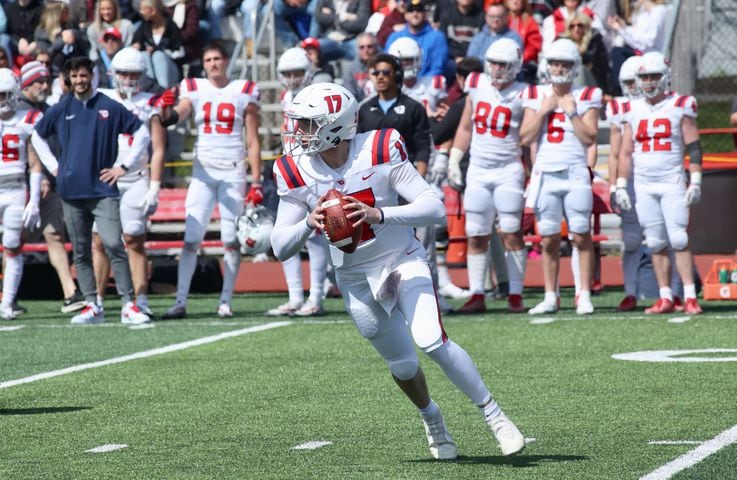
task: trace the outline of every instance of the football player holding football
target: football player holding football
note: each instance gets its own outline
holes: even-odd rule
[[[395,381],[420,412],[432,456],[437,459],[457,458],[457,446],[449,432],[440,409],[430,396],[415,350],[415,344],[440,366],[449,379],[479,407],[486,422],[498,440],[504,455],[519,453],[525,446],[523,435],[501,410],[486,387],[469,355],[449,338],[444,330],[424,249],[414,235],[413,227],[437,224],[445,213],[444,205],[410,162],[400,135],[392,129],[356,133],[358,103],[348,90],[335,84],[317,83],[303,89],[294,99],[286,114],[296,125],[295,131],[286,133],[284,144],[295,146],[277,161],[275,171],[280,203],[272,237],[272,245],[277,258],[288,258],[299,251],[316,228],[324,230],[326,219],[322,205],[322,196],[332,188],[342,191],[350,202],[344,206],[355,228],[362,228],[361,239],[354,253],[348,254],[331,244],[330,257],[347,309],[359,331],[386,361]],[[407,201],[399,206],[398,196]]]

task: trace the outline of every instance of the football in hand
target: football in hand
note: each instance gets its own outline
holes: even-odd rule
[[[344,204],[349,203],[342,193],[335,189],[331,189],[324,195],[322,206],[324,209],[324,218],[325,232],[329,240],[332,245],[347,253],[353,253],[356,249],[360,240],[362,227],[354,228],[352,220],[346,217],[349,212],[343,209]]]

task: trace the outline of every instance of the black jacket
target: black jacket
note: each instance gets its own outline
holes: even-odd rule
[[[395,102],[385,115],[379,104],[378,94],[364,102],[359,109],[358,128],[358,133],[374,130],[389,128],[394,128],[403,136],[410,160],[414,165],[418,162],[428,162],[431,148],[431,133],[428,119],[424,106],[400,92]]]

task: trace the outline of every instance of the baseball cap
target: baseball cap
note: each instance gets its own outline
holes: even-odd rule
[[[425,11],[426,9],[426,3],[422,0],[410,0],[406,2],[406,10],[409,11]]]
[[[25,88],[31,85],[35,82],[45,78],[46,79],[50,78],[50,73],[46,66],[42,63],[38,61],[31,61],[24,64],[21,70],[21,88]]]
[[[100,38],[101,41],[104,41],[106,37],[111,36],[115,38],[120,41],[122,41],[122,36],[118,28],[116,27],[110,27],[106,29],[105,29],[102,34]]]
[[[304,49],[310,48],[314,48],[318,50],[320,50],[320,43],[318,39],[313,37],[308,37],[303,40],[302,41],[300,46]]]

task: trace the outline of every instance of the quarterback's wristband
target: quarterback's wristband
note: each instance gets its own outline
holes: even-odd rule
[[[380,208],[378,208],[378,209],[380,213],[380,219],[379,224],[384,224],[385,219],[383,210]]]

